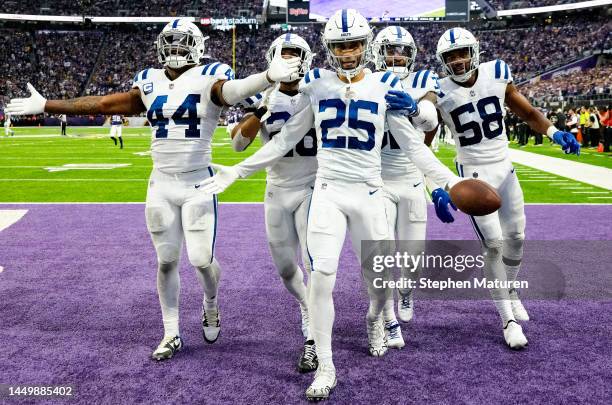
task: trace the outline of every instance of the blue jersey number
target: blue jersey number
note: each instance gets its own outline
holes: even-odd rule
[[[461,106],[452,111],[450,114],[457,132],[463,134],[469,131],[473,131],[473,136],[469,137],[460,135],[459,138],[460,146],[468,146],[480,143],[484,135],[487,139],[492,139],[503,133],[503,116],[501,107],[499,100],[496,96],[492,96],[481,99],[477,102],[475,108],[472,102]],[[482,121],[482,126],[478,123],[474,121],[470,121],[465,123],[461,123],[461,115],[467,113],[470,115],[476,111],[477,110]],[[488,105],[493,105],[494,111],[489,113],[486,109]],[[492,122],[497,124],[493,130],[491,127]]]
[[[399,145],[393,136],[390,132],[391,131],[386,131],[384,135],[381,148],[385,148],[385,147],[388,143],[391,150],[397,150],[401,149]]]
[[[316,156],[317,146],[316,133],[312,127],[307,134],[295,145],[295,150],[298,156]],[[271,124],[278,121],[286,122],[291,116],[289,112],[284,111],[272,113],[266,121],[267,124]],[[281,131],[274,131],[269,134],[270,140]],[[291,150],[283,157],[293,157],[295,152]]]
[[[369,101],[359,100],[351,100],[348,109],[348,127],[352,129],[363,129],[368,135],[368,141],[362,141],[358,137],[350,136],[338,136],[334,139],[328,139],[328,135],[329,129],[335,128],[339,128],[345,123],[347,108],[346,103],[340,99],[328,99],[319,101],[319,112],[323,112],[330,108],[336,108],[336,117],[331,119],[322,120],[320,124],[322,135],[322,147],[327,148],[342,148],[366,150],[372,150],[375,144],[375,137],[376,129],[373,123],[357,119],[359,110],[366,110],[373,114],[378,114],[378,103]]]
[[[197,105],[201,100],[200,94],[189,94],[183,102],[171,116],[176,125],[187,125],[188,127],[185,131],[185,138],[200,138],[200,133],[198,126],[199,120],[197,116]],[[163,114],[163,105],[167,103],[168,96],[166,95],[156,97],[150,108],[147,112],[147,117],[152,127],[157,127],[155,138],[167,138],[168,132],[166,127],[169,122],[169,118],[165,118]],[[187,117],[183,116],[187,113]]]

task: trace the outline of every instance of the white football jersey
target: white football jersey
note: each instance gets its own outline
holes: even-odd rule
[[[317,150],[317,141],[314,128],[304,134],[301,141],[272,167],[267,168],[267,182],[279,187],[296,187],[314,182],[317,170],[316,154]],[[281,131],[282,126],[297,112],[303,109],[309,102],[308,98],[301,93],[291,96],[283,93],[276,89],[268,98],[268,109],[270,115],[261,125],[260,135],[263,145],[268,142]],[[246,100],[246,104],[258,108],[262,100],[262,96],[258,94]]]
[[[506,114],[504,106],[506,86],[512,82],[512,76],[508,65],[500,59],[480,64],[478,70],[478,77],[473,86],[469,88],[463,87],[452,81],[449,76],[438,80],[440,88],[438,92],[437,105],[444,121],[452,132],[457,150],[457,161],[461,164],[488,164],[506,159],[508,155],[508,141],[504,126],[504,118]]]
[[[307,73],[300,84],[300,89],[309,99],[314,116],[314,124],[316,131],[318,148],[317,152],[318,170],[317,177],[329,179],[337,179],[354,182],[370,182],[382,184],[381,175],[381,146],[384,135],[386,111],[387,111],[385,96],[390,89],[402,90],[402,85],[399,78],[390,72],[379,72],[368,74],[361,80],[350,85],[340,80],[335,72],[317,68]]]
[[[419,171],[411,161],[406,153],[402,151],[388,128],[385,128],[385,136],[383,140],[381,153],[382,163],[382,176],[384,179],[401,177],[408,175],[413,175]],[[429,92],[437,93],[438,89],[437,82],[438,78],[436,74],[428,70],[423,70],[416,72],[412,72],[409,76],[402,80],[404,90],[415,100],[419,100]],[[424,132],[413,127],[413,131],[424,141]]]
[[[152,132],[151,150],[154,168],[169,173],[188,172],[208,167],[211,160],[211,140],[223,107],[215,105],[211,100],[211,89],[214,83],[220,80],[231,80],[234,76],[232,69],[226,64],[217,62],[202,66],[196,66],[188,70],[172,82],[166,75],[164,69],[147,69],[140,72],[134,78],[133,87],[140,89],[142,102],[147,109],[147,116]]]

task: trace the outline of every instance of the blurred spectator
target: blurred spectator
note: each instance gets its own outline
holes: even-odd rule
[[[588,109],[589,117],[589,125],[588,129],[590,142],[590,146],[594,148],[597,147],[600,141],[600,125],[598,112],[597,107],[591,107]]]

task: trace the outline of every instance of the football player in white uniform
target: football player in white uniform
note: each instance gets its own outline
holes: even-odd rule
[[[122,129],[123,123],[123,116],[115,114],[111,116],[111,125],[110,138],[114,141],[114,145],[117,146],[117,139],[120,143],[120,149],[123,149]]]
[[[401,241],[411,241],[406,246],[414,255],[423,251],[426,236],[427,202],[425,184],[423,175],[411,161],[406,152],[402,151],[392,133],[387,128],[382,144],[381,156],[382,160],[382,177],[387,195],[387,213],[390,227],[389,234]],[[436,101],[437,83],[437,75],[429,70],[413,71],[417,50],[416,45],[410,33],[400,26],[389,26],[379,32],[373,42],[373,55],[377,71],[391,71],[400,79],[406,92],[415,100]],[[395,317],[393,296],[385,306],[383,313],[388,347],[402,348],[404,344],[400,326]],[[409,288],[399,289],[398,314],[401,321],[408,322],[413,318],[413,290]],[[401,273],[402,279],[414,279],[418,274],[417,270],[404,267]],[[413,136],[425,139],[424,132],[415,128]],[[439,188],[436,193],[449,195],[444,189]],[[435,128],[430,134],[435,133]]]
[[[300,251],[305,270],[310,274],[310,263],[306,249],[306,228],[308,207],[317,169],[316,154],[317,147],[315,129],[311,127],[304,133],[300,142],[273,166],[268,168],[264,204],[266,229],[271,255],[286,288],[298,301],[301,311],[303,335],[306,339],[298,364],[298,371],[303,372],[315,371],[317,367],[315,344],[308,326],[308,290],[304,282],[304,274],[299,266],[296,253]],[[282,82],[279,87],[266,91],[266,96],[258,95],[251,97],[245,101],[246,105],[256,109],[255,113],[246,115],[232,132],[233,149],[237,151],[244,151],[259,133],[264,145],[278,134],[286,121],[297,112],[300,106],[299,79],[291,82]],[[273,41],[266,54],[267,63],[272,62],[277,46],[281,44],[283,57],[301,57],[300,73],[302,77],[310,70],[313,55],[307,42],[298,35],[287,32]]]
[[[151,150],[154,167],[150,178],[145,210],[147,226],[157,253],[158,262],[157,283],[164,327],[164,337],[151,356],[156,360],[170,359],[183,345],[179,330],[179,313],[178,309],[180,285],[178,268],[180,252],[185,238],[189,258],[204,289],[202,320],[202,334],[207,343],[215,342],[220,332],[220,319],[217,300],[220,269],[214,255],[214,248],[217,225],[217,199],[195,190],[193,185],[214,174],[209,166],[211,155],[211,139],[223,107],[234,104],[269,87],[273,83],[298,77],[299,58],[282,59],[279,52],[267,71],[239,80],[233,80],[233,71],[228,65],[218,62],[200,66],[200,60],[204,55],[204,38],[199,28],[187,19],[175,19],[164,27],[156,41],[157,55],[163,69],[145,69],[135,75],[132,91],[101,96],[84,97],[67,100],[46,100],[28,83],[31,96],[25,99],[13,99],[6,109],[13,114],[63,113],[77,115],[95,114],[118,115],[146,113],[152,132]]]
[[[354,249],[359,257],[371,257],[372,251],[361,252],[363,240],[377,241],[388,240],[389,236],[381,171],[381,147],[386,121],[397,142],[419,169],[446,188],[461,180],[436,159],[420,138],[413,135],[412,124],[403,113],[388,112],[389,108],[401,108],[414,116],[413,121],[427,130],[433,129],[437,124],[437,115],[434,105],[429,102],[416,104],[402,89],[400,79],[391,72],[364,73],[363,68],[370,61],[372,33],[367,20],[354,9],[344,9],[335,13],[326,24],[322,37],[329,64],[333,70],[315,69],[306,74],[301,84],[302,99],[300,110],[287,121],[279,134],[253,155],[237,165],[230,167],[219,166],[219,172],[213,177],[204,181],[201,188],[208,193],[220,193],[239,177],[245,177],[262,168],[273,164],[295,146],[314,124],[317,136],[317,173],[309,210],[307,232],[307,247],[312,267],[309,306],[310,322],[314,337],[319,365],[313,382],[305,392],[309,400],[326,399],[337,383],[335,369],[332,359],[332,330],[334,319],[334,308],[332,296],[340,254],[348,227]],[[376,288],[374,277],[380,279],[380,273],[375,273],[364,265],[362,269],[370,298],[370,306],[365,320],[371,356],[383,356],[387,351],[382,320],[382,310],[388,298],[388,288]]]
[[[515,171],[509,158],[507,138],[504,127],[505,105],[534,130],[547,135],[567,153],[579,153],[580,147],[572,134],[559,130],[524,98],[514,85],[509,66],[500,59],[479,64],[479,42],[470,32],[462,28],[453,28],[446,31],[439,40],[436,55],[447,77],[440,79],[437,106],[445,123],[450,127],[457,149],[457,170],[461,177],[471,177],[483,180],[495,187],[502,198],[502,205],[498,212],[489,215],[470,218],[477,235],[482,242],[485,255],[485,277],[503,281],[516,279],[522,259],[525,222],[523,194]],[[513,349],[522,349],[528,342],[518,321],[527,321],[529,317],[518,296],[517,290],[499,289],[491,290],[491,295],[502,319],[505,342]]]

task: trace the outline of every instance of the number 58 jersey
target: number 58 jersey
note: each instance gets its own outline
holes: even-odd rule
[[[508,65],[500,59],[480,64],[477,79],[472,87],[461,87],[448,77],[439,80],[440,88],[438,92],[437,105],[444,121],[449,127],[453,135],[457,150],[457,161],[461,164],[487,164],[503,160],[508,157],[508,141],[504,126],[504,118],[506,114],[504,106],[505,94],[507,85],[512,82],[512,76]]]
[[[151,151],[154,168],[167,173],[188,172],[208,167],[211,160],[211,140],[223,107],[215,105],[211,100],[211,89],[214,83],[220,80],[233,80],[233,70],[227,65],[216,62],[203,66],[196,66],[188,70],[173,81],[166,76],[164,69],[146,69],[136,74],[132,87],[140,90],[142,101],[147,110],[147,118],[150,124],[152,133]]]

